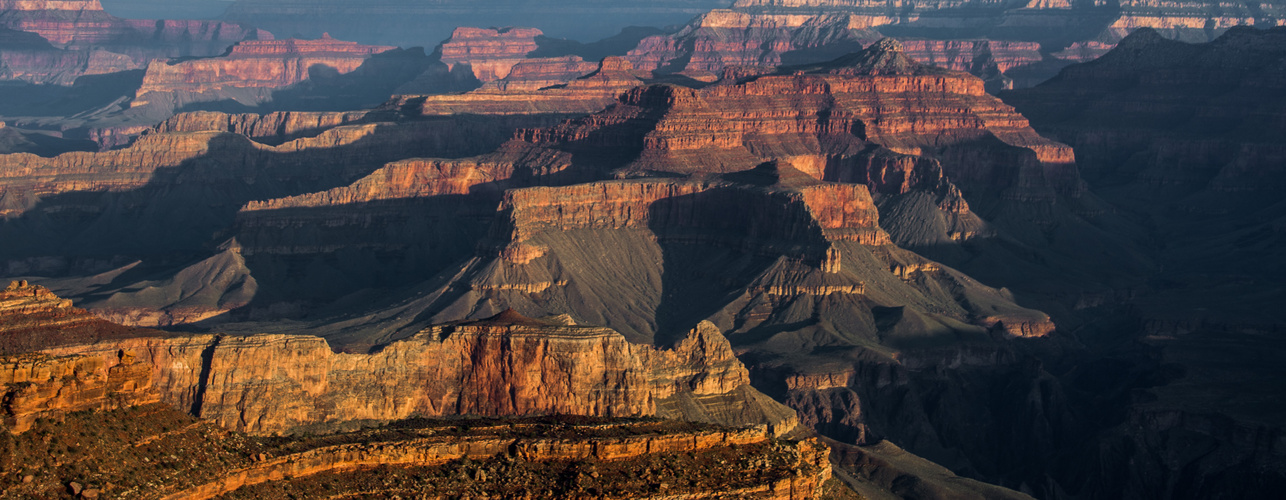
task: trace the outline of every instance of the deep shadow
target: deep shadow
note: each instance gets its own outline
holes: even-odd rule
[[[552,118],[543,116],[511,117],[464,116],[377,125],[373,132],[347,145],[291,151],[274,151],[258,148],[242,135],[224,134],[211,139],[206,153],[151,173],[145,186],[123,191],[74,191],[44,197],[18,215],[0,222],[0,260],[57,255],[73,259],[85,256],[151,258],[172,254],[208,253],[233,225],[239,209],[247,203],[321,191],[349,184],[391,161],[417,157],[461,158],[491,151],[510,138],[515,128],[544,125]]]
[[[826,251],[820,233],[813,233],[805,219],[810,216],[799,206],[767,191],[749,187],[726,187],[658,200],[649,207],[649,228],[656,234],[663,253],[662,297],[656,313],[657,330],[654,341],[655,345],[668,345],[679,339],[699,321],[713,314],[731,302],[782,255],[792,258],[813,258]]]
[[[570,55],[578,56],[587,61],[599,61],[609,56],[622,56],[638,46],[640,41],[650,36],[666,34],[665,30],[653,27],[631,26],[622,29],[619,34],[590,43],[583,43],[579,41],[541,36],[536,37],[537,49],[527,54],[528,58],[560,57]]]
[[[369,109],[384,103],[397,92],[436,94],[473,90],[481,85],[471,74],[450,71],[440,60],[440,54],[426,55],[422,47],[395,49],[373,55],[354,71],[341,74],[335,68],[321,64],[308,67],[309,76],[307,80],[285,88],[272,90],[269,97],[257,105],[248,105],[233,99],[193,102],[182,105],[176,112],[195,111],[219,111],[232,113],[286,111],[349,111]]]

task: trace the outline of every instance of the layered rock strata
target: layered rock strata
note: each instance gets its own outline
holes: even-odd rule
[[[601,498],[738,498],[800,500],[818,498],[844,489],[831,479],[827,446],[815,439],[779,439],[761,426],[741,429],[654,419],[614,419],[586,417],[415,419],[349,433],[266,438],[228,431],[156,404],[104,412],[82,412],[44,423],[21,435],[0,434],[9,453],[0,458],[0,465],[16,473],[0,480],[0,488],[12,495],[51,496],[71,488],[83,496],[106,495],[123,498],[260,498],[277,496],[288,490],[302,496],[387,494],[462,495],[569,497],[590,492]],[[62,462],[64,440],[86,449],[72,465]]]
[[[107,14],[97,0],[67,1],[7,0],[0,3],[0,77],[41,85],[71,86],[79,77],[114,74],[145,68],[152,60],[179,57],[205,57],[221,54],[232,44],[246,40],[272,40],[270,33],[234,23],[210,21],[123,19]]]
[[[466,65],[481,82],[489,82],[506,78],[515,65],[524,61],[527,54],[538,49],[536,38],[544,34],[537,28],[508,28],[494,29],[462,27],[456,29],[448,40],[444,41],[439,48],[442,62],[452,69],[457,65]]]
[[[728,66],[772,66],[822,61],[879,39],[879,33],[897,37],[913,48],[909,55],[920,62],[972,73],[988,80],[990,90],[1030,86],[1054,75],[1059,67],[1097,57],[1134,29],[1147,26],[1165,31],[1167,37],[1190,41],[1205,41],[1234,26],[1269,26],[1286,24],[1286,13],[1282,6],[1200,1],[1169,3],[1143,1],[1115,4],[1095,2],[1073,5],[1066,2],[1030,2],[997,7],[984,2],[909,3],[893,13],[882,3],[841,1],[787,2],[748,0],[735,2],[730,9],[717,9],[698,17],[677,33],[646,38],[629,55],[638,67],[711,79]]]
[[[502,115],[551,113],[570,115],[597,112],[612,104],[621,93],[644,83],[627,60],[609,56],[597,65],[597,69],[581,75],[562,74],[568,79],[560,82],[540,81],[534,85],[515,79],[493,81],[479,89],[467,93],[454,95],[402,96],[396,99],[402,103],[399,107],[416,106],[422,116],[437,116],[467,113],[471,114]],[[522,63],[515,70],[524,72],[526,63]]]
[[[215,21],[131,20],[118,18],[106,13],[98,0],[4,0],[0,5],[0,25],[15,30],[35,33],[61,48],[86,48],[94,46],[137,44],[141,47],[147,47],[145,42],[171,44],[177,49],[184,45],[184,52],[171,55],[213,55],[219,53],[230,44],[248,39],[271,39],[271,34],[236,24]]]
[[[60,298],[44,287],[33,285],[24,280],[12,282],[0,292],[0,355],[17,354],[70,343],[82,343],[124,336],[137,336],[156,332],[141,331],[112,324],[82,309],[73,307],[71,300]]]
[[[394,47],[360,45],[355,42],[344,42],[325,36],[317,40],[297,40],[246,41],[237,44],[225,55],[213,58],[178,61],[154,61],[149,65],[131,106],[144,106],[159,98],[155,94],[173,94],[176,108],[204,94],[219,94],[230,89],[278,89],[300,83],[319,73],[332,73],[341,75],[355,71],[372,55],[394,49]]]
[[[598,64],[584,60],[578,56],[566,56],[555,58],[536,58],[524,59],[516,63],[503,78],[486,82],[482,88],[487,90],[508,91],[534,91],[558,85],[563,85],[578,78],[592,73],[599,68]]]
[[[793,414],[764,399],[758,415],[743,408],[697,414],[658,410],[680,395],[701,400],[748,390],[748,375],[716,328],[705,323],[691,332],[688,340],[667,351],[631,344],[611,329],[569,325],[526,318],[509,311],[486,321],[436,327],[368,354],[334,353],[322,338],[275,335],[240,337],[207,335],[175,338],[136,338],[57,348],[5,358],[3,378],[6,424],[13,433],[27,429],[36,418],[61,412],[162,401],[233,430],[268,434],[403,419],[413,416],[562,414],[619,417],[658,415],[701,420],[734,414],[745,420],[725,422],[731,424],[764,423],[780,434],[795,428]],[[6,316],[27,316],[11,310]]]

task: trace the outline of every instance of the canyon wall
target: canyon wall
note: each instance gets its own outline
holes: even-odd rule
[[[611,329],[570,325],[526,318],[510,312],[485,321],[434,327],[413,337],[384,346],[369,354],[334,353],[322,338],[284,335],[240,336],[203,335],[171,338],[135,338],[56,348],[4,358],[5,422],[13,433],[27,429],[35,418],[70,411],[163,401],[232,430],[269,434],[403,419],[415,416],[559,414],[622,417],[658,415],[658,405],[680,393],[696,397],[733,393],[747,386],[750,379],[728,344],[712,325],[701,325],[670,351],[635,345]],[[780,434],[792,430],[796,422],[788,413],[770,409],[761,415],[782,416],[768,421],[723,422],[730,425],[765,424]],[[680,412],[661,416],[702,418]]]
[[[578,74],[572,74],[584,69],[585,65],[579,62],[572,63],[573,71],[565,73],[530,75],[535,80],[526,80],[521,74],[489,82],[479,89],[460,94],[416,96],[412,95],[397,96],[391,106],[416,107],[421,116],[440,116],[464,113],[494,115],[549,114],[577,115],[597,112],[611,105],[622,92],[644,83],[627,60],[617,57],[608,57],[595,66],[596,69]],[[538,59],[525,61],[515,66],[515,72],[524,72],[531,66],[543,67],[547,62]],[[540,78],[556,78],[547,81]]]
[[[151,94],[170,94],[175,96],[173,106],[178,108],[191,101],[199,98],[193,95],[214,94],[210,99],[218,99],[220,91],[231,89],[278,89],[291,86],[323,74],[343,75],[357,70],[372,55],[394,49],[393,47],[359,45],[355,42],[343,42],[325,36],[317,40],[296,40],[246,41],[234,45],[229,53],[220,57],[179,61],[154,61],[148,65],[142,84],[130,106],[144,106],[161,97]]]

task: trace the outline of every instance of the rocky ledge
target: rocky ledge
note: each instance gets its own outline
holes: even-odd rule
[[[0,491],[5,495],[48,497],[69,493],[84,498],[278,498],[288,493],[309,496],[422,494],[445,499],[462,496],[500,498],[738,498],[795,500],[818,498],[835,487],[826,445],[814,439],[788,440],[776,438],[763,427],[736,429],[663,420],[568,417],[433,420],[413,419],[346,434],[266,439],[226,430],[158,404],[111,411],[71,414],[59,421],[45,420],[23,435],[0,435],[0,444],[13,452],[0,457],[0,467],[15,473],[0,478]],[[56,457],[76,457],[70,462]]]
[[[233,430],[264,434],[349,427],[366,422],[384,422],[416,416],[561,414],[612,417],[660,416],[701,420],[735,412],[718,410],[719,404],[736,404],[739,417],[728,424],[765,424],[776,433],[790,432],[797,424],[794,412],[766,398],[756,398],[746,370],[716,327],[703,322],[671,350],[633,344],[612,329],[574,325],[567,318],[531,319],[509,310],[491,319],[431,327],[407,339],[380,346],[367,353],[335,353],[323,338],[291,335],[151,337],[119,338],[78,345],[67,345],[0,358],[0,390],[5,427],[16,433],[27,429],[39,418],[74,411],[162,401]],[[37,293],[49,307],[31,308],[27,299],[7,299],[1,317],[21,325],[39,319],[46,309],[70,306],[42,289],[11,287],[5,294]],[[704,411],[667,403],[675,397],[704,403]]]

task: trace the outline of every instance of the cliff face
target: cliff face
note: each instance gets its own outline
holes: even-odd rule
[[[271,40],[272,34],[235,24],[209,21],[131,20],[117,18],[105,12],[97,1],[65,1],[10,0],[0,3],[0,77],[36,84],[70,86],[80,77],[117,73],[145,68],[151,60],[175,57],[210,56],[222,53],[228,46],[243,40]]]
[[[214,55],[229,44],[250,38],[255,39],[272,38],[266,32],[250,29],[236,24],[213,21],[175,21],[129,20],[117,18],[105,12],[97,0],[6,0],[0,3],[0,25],[16,30],[35,33],[61,48],[86,48],[97,45],[129,44],[147,41],[175,44],[182,42],[193,52],[183,55]]]
[[[527,60],[516,65],[510,78],[490,82],[479,89],[462,94],[417,96],[407,95],[396,97],[392,106],[417,108],[421,116],[443,116],[463,113],[493,115],[547,114],[578,115],[600,111],[612,104],[621,93],[644,83],[629,62],[619,57],[607,57],[595,67],[596,69],[577,74],[540,72],[534,75],[525,73],[532,67],[545,67],[545,60]],[[584,70],[583,63],[571,61],[571,65],[578,71]],[[541,78],[555,78],[555,80],[541,80]]]
[[[85,340],[93,339],[95,330],[105,326],[105,322],[82,309],[73,308],[70,300],[61,299],[45,288],[31,285],[24,281],[14,281],[0,292],[0,317],[4,318],[0,323],[0,351],[6,354],[30,351],[69,339],[88,336]]]
[[[745,368],[736,359],[728,343],[713,325],[702,324],[670,351],[632,344],[611,329],[570,325],[521,317],[511,311],[484,321],[430,328],[412,337],[383,346],[372,354],[335,354],[322,338],[279,335],[124,339],[46,349],[42,352],[6,358],[0,385],[4,392],[6,424],[13,433],[26,430],[36,418],[79,410],[162,401],[229,429],[260,434],[339,427],[420,416],[471,415],[509,416],[550,414],[625,417],[656,415],[663,406],[667,417],[722,422],[729,425],[764,424],[781,435],[797,425],[792,413],[765,398],[745,400],[749,379]],[[666,402],[678,397],[695,398],[723,397],[729,409],[719,411],[715,402],[700,413],[670,408]],[[40,312],[8,308],[4,317],[38,321]],[[764,408],[755,418],[745,417],[755,407]]]
[[[164,134],[173,133],[212,131],[222,131],[246,136],[257,141],[272,144],[280,144],[307,134],[316,134],[328,129],[365,120],[367,112],[277,112],[261,114],[234,114],[198,111],[178,114],[150,128],[151,132]]]
[[[592,0],[557,1],[549,0],[444,0],[427,3],[414,0],[375,0],[360,6],[333,1],[285,0],[241,0],[233,3],[223,16],[227,20],[249,23],[277,33],[302,33],[313,37],[327,31],[338,37],[373,43],[411,47],[432,47],[451,37],[459,27],[541,26],[551,37],[578,40],[598,40],[616,35],[624,28],[635,26],[669,26],[683,23],[702,12],[728,5],[724,0],[658,0],[640,4],[622,4]]]
[[[0,78],[38,84],[71,85],[81,76],[107,74],[140,69],[146,64],[126,55],[99,49],[77,50],[66,50],[55,47],[35,33],[16,31],[6,28],[0,29]]]
[[[934,192],[963,215],[968,209],[943,179],[967,186],[985,184],[989,192],[1016,199],[1050,198],[1061,193],[1075,196],[1081,189],[1070,148],[1042,138],[1013,110],[984,92],[982,81],[967,74],[933,69],[910,60],[903,45],[889,41],[829,63],[792,69],[797,74],[754,76],[698,90],[669,86],[640,87],[622,96],[619,104],[601,113],[547,130],[525,132],[520,138],[541,147],[572,151],[610,146],[617,156],[600,160],[606,165],[616,166],[618,176],[657,171],[686,174],[745,170],[771,158],[788,164],[819,180],[868,181],[873,192],[900,194],[917,189]]]
[[[486,82],[482,88],[487,90],[510,91],[533,91],[557,85],[562,85],[594,72],[600,65],[583,60],[578,56],[565,56],[557,58],[539,58],[523,59],[515,64],[504,77]]]
[[[530,28],[514,28],[492,29],[462,27],[455,30],[450,38],[440,45],[441,60],[452,69],[459,64],[467,65],[481,82],[489,82],[506,78],[513,67],[524,59],[526,55],[538,48],[535,38],[544,34],[538,29]]]
[[[148,94],[176,94],[175,107],[181,107],[189,101],[183,97],[192,94],[217,94],[230,89],[277,89],[297,84],[320,74],[342,75],[355,71],[372,55],[394,49],[392,47],[370,46],[340,41],[325,36],[317,40],[296,40],[247,41],[234,45],[229,53],[220,57],[177,62],[155,61],[149,64],[142,83],[131,106],[143,106],[159,97]]]
[[[1030,86],[1054,75],[1059,67],[1100,55],[1135,28],[1150,27],[1164,31],[1167,37],[1188,41],[1205,41],[1234,26],[1269,26],[1286,24],[1286,12],[1281,5],[1201,1],[1159,2],[1145,0],[1115,4],[1088,2],[1024,2],[1003,5],[990,1],[909,2],[892,13],[884,3],[865,1],[782,2],[765,0],[738,1],[729,9],[717,9],[697,18],[674,35],[651,37],[642,41],[629,57],[640,68],[712,79],[727,66],[772,66],[823,61],[878,40],[882,34],[897,37],[908,45],[908,55],[919,62],[969,72],[986,79],[991,90]]]

